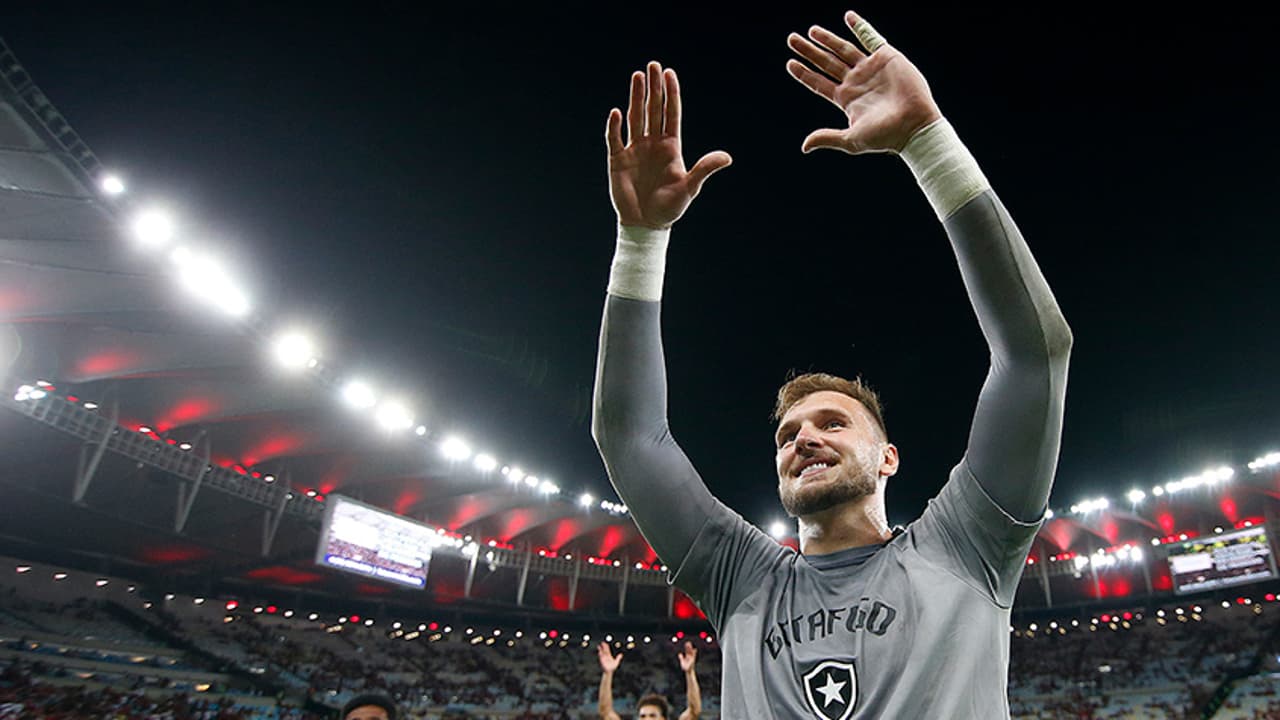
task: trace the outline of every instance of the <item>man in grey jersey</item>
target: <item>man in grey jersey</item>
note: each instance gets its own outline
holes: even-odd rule
[[[651,546],[674,571],[674,581],[697,601],[719,633],[724,655],[723,718],[1007,718],[1008,615],[1028,548],[1043,518],[1058,452],[1071,335],[1048,286],[1012,220],[935,102],[921,73],[856,14],[844,18],[862,47],[818,26],[787,41],[801,59],[787,63],[793,78],[846,113],[848,127],[814,131],[802,149],[831,148],[854,154],[888,151],[903,158],[944,226],[992,358],[977,404],[966,452],[920,518],[898,533],[885,523],[883,489],[898,467],[898,450],[889,443],[874,398],[859,383],[828,376],[804,376],[780,391],[776,462],[780,496],[799,522],[801,553],[780,546],[715,499],[669,433],[659,315],[666,246],[670,231],[710,175],[731,163],[725,152],[708,153],[686,171],[680,144],[681,100],[676,75],[654,63],[632,76],[625,143],[622,112],[611,110],[606,128],[611,196],[620,225],[601,330],[593,431],[613,483]]]

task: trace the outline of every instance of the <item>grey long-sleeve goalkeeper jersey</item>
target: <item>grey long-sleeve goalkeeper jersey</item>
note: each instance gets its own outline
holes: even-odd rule
[[[609,295],[606,302],[597,372],[594,431],[612,481],[648,542],[674,571],[674,581],[700,605],[718,632],[724,659],[721,706],[723,718],[928,719],[1007,718],[1009,612],[1028,549],[1041,522],[1056,465],[1071,334],[1044,279],[1006,210],[989,189],[953,213],[944,223],[991,354],[991,369],[980,393],[966,453],[920,518],[884,545],[854,548],[823,556],[805,556],[781,546],[715,499],[669,433],[666,415],[666,383],[659,327],[659,304]]]

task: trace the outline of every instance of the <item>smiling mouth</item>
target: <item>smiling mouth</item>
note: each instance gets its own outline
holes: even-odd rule
[[[832,465],[826,462],[817,462],[808,465],[801,469],[797,476],[802,479],[810,477],[830,468]]]

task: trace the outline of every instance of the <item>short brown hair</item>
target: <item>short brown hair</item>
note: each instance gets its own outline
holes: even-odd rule
[[[642,697],[638,700],[636,706],[637,712],[642,708],[647,705],[656,707],[660,712],[663,718],[669,718],[670,708],[668,701],[663,696],[655,694],[650,694]]]
[[[791,378],[779,389],[772,419],[779,422],[789,409],[806,397],[816,392],[825,391],[835,391],[846,395],[858,401],[871,415],[883,435],[887,440],[887,433],[880,401],[876,392],[862,381],[861,377],[856,377],[852,380],[825,373],[805,373]]]

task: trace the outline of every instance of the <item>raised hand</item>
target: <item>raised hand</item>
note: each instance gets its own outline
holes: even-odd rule
[[[793,32],[788,38],[788,46],[818,71],[795,59],[788,60],[787,69],[791,76],[811,90],[836,105],[847,116],[848,127],[844,129],[819,129],[807,136],[802,146],[805,153],[821,148],[837,149],[851,154],[900,151],[916,131],[942,117],[923,75],[905,56],[889,44],[863,19],[850,10],[845,16],[845,23],[867,50],[819,26],[810,27],[807,39]]]
[[[623,654],[613,655],[608,643],[602,642],[598,645],[598,655],[600,664],[603,672],[611,674],[617,670],[623,657]]]
[[[663,70],[657,62],[649,62],[645,72],[634,72],[631,78],[630,99],[626,118],[627,142],[623,143],[621,110],[615,108],[610,111],[606,129],[611,199],[621,225],[661,229],[669,227],[681,217],[708,177],[731,163],[731,157],[723,151],[707,153],[686,172],[681,145],[681,104],[678,80],[674,69]]]
[[[687,673],[693,669],[695,665],[697,654],[697,650],[691,642],[686,641],[682,650],[678,655],[680,666],[682,671]]]

